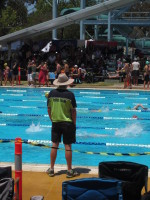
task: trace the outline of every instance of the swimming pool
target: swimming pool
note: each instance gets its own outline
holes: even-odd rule
[[[115,161],[119,160],[136,162],[150,166],[150,133],[150,128],[149,124],[150,120],[150,108],[146,111],[142,110],[134,110],[130,109],[140,102],[146,107],[150,107],[150,93],[146,91],[107,90],[77,89],[72,89],[76,97],[77,105],[77,144],[73,144],[73,165],[86,166],[98,166],[98,163],[102,161]],[[28,142],[35,142],[46,145],[50,145],[51,131],[51,123],[48,116],[47,111],[45,93],[51,90],[51,88],[40,88],[36,89],[30,88],[24,88],[20,89],[12,88],[0,88],[0,111],[2,111],[0,118],[0,137],[1,141],[0,146],[0,162],[14,162],[14,143],[5,141],[19,137]],[[22,159],[24,163],[29,163],[48,164],[50,161],[50,149],[23,143],[23,155]],[[59,152],[58,153],[56,164],[66,164],[63,146],[61,143]]]

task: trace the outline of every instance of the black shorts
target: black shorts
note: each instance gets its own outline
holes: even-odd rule
[[[134,77],[138,77],[139,75],[139,70],[133,70],[132,73],[133,78]]]
[[[146,74],[144,77],[144,81],[149,82],[149,74]]]
[[[61,136],[63,136],[63,143],[66,144],[71,144],[76,142],[76,128],[74,124],[69,122],[53,122],[52,125],[51,138],[52,142],[57,143],[57,142],[61,142]]]

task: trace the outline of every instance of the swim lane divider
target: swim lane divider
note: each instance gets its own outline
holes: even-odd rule
[[[114,153],[110,152],[112,153],[106,152],[91,152],[75,150],[72,150],[72,152],[79,153],[94,155],[108,156],[112,155],[110,156],[137,156],[150,155],[150,152],[136,153],[138,152],[134,153],[133,152],[131,153],[119,153],[121,152]],[[18,142],[28,144],[35,146],[46,148],[54,148],[51,146],[47,145],[47,144],[51,144],[53,142],[49,141],[43,141],[43,142],[40,140],[21,140]],[[126,144],[104,143],[90,143],[76,142],[76,144],[80,144],[95,145],[112,146],[126,146],[130,147],[128,146],[141,147],[150,148],[150,145],[146,145],[132,144]],[[0,139],[0,143],[4,143],[13,142],[16,140],[12,139]],[[63,148],[56,148],[59,150],[66,150]],[[48,143],[46,144],[45,144],[43,143]]]
[[[107,120],[150,120],[150,118],[131,118],[133,117],[129,118],[113,117],[104,117],[88,116],[79,116],[76,118],[82,119],[80,118],[85,119],[92,119]],[[24,114],[8,113],[0,113],[0,116],[24,116],[39,117],[49,117],[48,115],[42,114]]]

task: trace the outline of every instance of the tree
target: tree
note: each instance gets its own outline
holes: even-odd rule
[[[13,32],[14,27],[15,29],[15,24],[14,24],[17,18],[16,12],[9,6],[8,5],[7,9],[3,10],[2,12],[2,16],[0,20],[1,27],[1,31],[2,35],[4,35],[10,32],[11,29]]]
[[[4,9],[6,1],[7,0],[1,0],[0,3],[0,17],[1,15],[2,9]]]
[[[10,6],[12,9],[16,11],[17,17],[16,25],[20,25],[20,26],[24,25],[27,21],[27,8],[25,6],[23,1],[21,0],[22,1],[18,0],[9,0],[7,6]]]
[[[28,16],[28,22],[27,26],[30,26],[44,22],[49,20],[52,19],[52,0],[38,0],[35,6],[35,11]]]
[[[16,31],[20,29],[23,27],[27,20],[27,10],[25,6],[23,1],[17,0],[9,0],[5,1],[3,0],[3,5],[2,3],[3,9],[1,10],[0,27],[0,36]]]

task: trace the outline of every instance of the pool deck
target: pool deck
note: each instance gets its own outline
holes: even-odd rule
[[[44,172],[48,169],[49,165],[43,165],[27,164],[23,164],[22,169],[23,173],[22,174],[22,199],[25,200],[29,200],[32,196],[36,196],[39,195],[44,196],[44,200],[51,200],[49,199],[57,200],[61,200],[62,198],[62,182],[69,180],[73,180],[79,178],[83,178],[98,177],[98,167],[72,167],[82,174],[79,175],[81,176],[75,177],[70,179],[66,178],[66,165],[56,165],[55,170],[55,175],[54,177],[50,177]],[[12,166],[13,173],[13,177],[15,176],[14,167],[14,163],[0,163],[0,166]],[[150,172],[149,170],[148,189],[149,191],[150,189]],[[144,192],[144,188],[142,192],[143,194]]]

